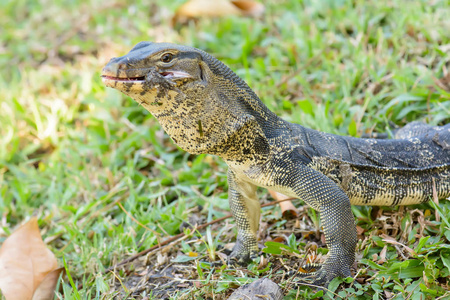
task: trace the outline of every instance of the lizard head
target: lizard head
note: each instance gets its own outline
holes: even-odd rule
[[[140,42],[129,53],[121,57],[112,58],[102,71],[102,80],[106,86],[114,88],[131,97],[156,117],[164,129],[179,147],[191,153],[197,153],[223,154],[224,149],[230,149],[230,136],[240,135],[240,130],[249,131],[248,124],[256,120],[251,114],[266,108],[250,88],[224,64],[202,50],[185,46],[167,43]]]
[[[163,104],[163,94],[154,92],[168,91],[181,92],[180,87],[190,82],[201,81],[202,72],[199,62],[202,60],[200,54],[192,51],[188,51],[187,47],[166,43],[139,42],[128,54],[120,57],[112,58],[108,64],[102,70],[102,79],[105,85],[119,90],[143,104],[148,104],[158,106]]]

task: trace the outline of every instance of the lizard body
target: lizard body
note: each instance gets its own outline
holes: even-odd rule
[[[256,193],[257,186],[265,187],[302,200],[319,212],[329,252],[328,257],[319,271],[312,274],[316,284],[325,284],[337,276],[350,276],[350,267],[354,261],[357,238],[354,219],[350,205],[405,205],[419,203],[429,200],[434,191],[440,199],[450,196],[450,124],[443,126],[429,126],[417,123],[398,132],[400,139],[384,140],[351,138],[320,132],[284,121],[268,109],[246,83],[221,62],[202,50],[176,44],[140,42],[124,57],[113,58],[103,70],[102,75],[105,85],[116,89],[131,97],[155,116],[164,129],[177,145],[192,154],[208,153],[222,157],[229,166],[228,175],[230,209],[235,218],[238,231],[237,241],[229,258],[242,263],[257,256],[258,250],[256,237],[260,216],[260,206]]]

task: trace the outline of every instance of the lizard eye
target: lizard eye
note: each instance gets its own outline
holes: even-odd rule
[[[161,56],[161,61],[165,63],[169,63],[171,60],[172,62],[173,56],[171,53],[165,53],[165,54]]]

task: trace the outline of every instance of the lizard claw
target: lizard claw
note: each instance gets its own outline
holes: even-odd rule
[[[227,264],[230,266],[244,266],[248,264],[250,262],[254,260],[258,257],[258,251],[254,250],[248,251],[242,251],[240,252],[233,250],[231,254],[228,257]]]
[[[299,273],[296,275],[300,277],[299,280],[295,283],[300,285],[303,283],[320,287],[326,287],[329,283],[331,280],[327,277],[327,273],[325,270],[321,269],[320,270],[308,273]]]
[[[317,269],[312,272],[306,273],[302,272],[298,272],[297,275],[299,278],[298,284],[304,283],[309,285],[313,285],[321,287],[327,287],[331,280],[338,276],[343,278],[351,276],[350,267],[344,264],[340,264],[335,261],[330,260],[329,262],[328,260],[323,264],[307,264],[301,268],[305,270]]]
[[[238,234],[236,242],[231,253],[228,257],[227,264],[236,266],[234,265],[244,266],[258,257],[259,250],[256,239],[253,235],[242,235]]]

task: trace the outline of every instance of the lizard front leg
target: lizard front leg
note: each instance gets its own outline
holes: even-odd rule
[[[357,239],[355,221],[351,210],[350,201],[347,195],[330,179],[321,173],[304,165],[293,162],[287,166],[287,172],[280,172],[281,175],[277,178],[279,185],[290,188],[297,197],[303,200],[314,209],[320,212],[321,223],[325,235],[326,243],[329,249],[329,253],[327,259],[318,271],[307,274],[311,282],[318,285],[325,285],[334,278],[338,276],[347,277],[351,275],[350,268],[354,262]]]
[[[236,224],[238,231],[236,243],[229,257],[228,263],[231,264],[236,263],[240,265],[243,265],[257,257],[259,250],[257,244],[257,231],[259,226],[260,216],[260,204],[257,198],[256,191],[257,186],[238,179],[234,172],[230,169],[228,172],[229,196],[229,201],[231,212],[236,221]]]

